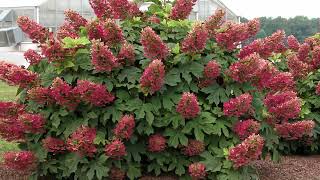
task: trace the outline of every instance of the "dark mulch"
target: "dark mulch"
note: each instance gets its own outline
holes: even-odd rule
[[[8,170],[2,167],[0,167],[0,180],[28,180],[28,176],[24,174],[19,173]]]

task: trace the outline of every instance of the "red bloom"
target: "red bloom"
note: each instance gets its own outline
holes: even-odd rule
[[[105,152],[106,156],[110,156],[109,157],[118,159],[124,156],[126,156],[127,152],[126,153],[126,148],[122,141],[118,139],[116,139],[111,142],[111,143],[106,145],[105,148]]]
[[[218,63],[214,60],[213,60],[209,62],[208,63],[204,69],[204,77],[207,78],[212,79],[216,79],[220,74],[220,64]]]
[[[166,140],[167,141],[165,137],[159,134],[155,134],[155,135],[150,136],[148,140],[148,151],[153,152],[161,152],[165,150],[167,146],[166,144]]]
[[[172,8],[170,16],[171,19],[176,20],[182,20],[187,18],[191,12],[194,5],[195,5],[196,1],[197,0],[177,0]]]
[[[296,52],[299,50],[300,44],[298,40],[292,35],[290,35],[289,37],[288,35],[287,42],[287,43],[290,49]]]
[[[159,19],[156,15],[152,15],[154,16],[149,17],[147,21],[155,24],[160,24],[161,22],[160,17]]]
[[[198,103],[197,97],[195,94],[187,92],[184,92],[176,108],[176,110],[182,117],[186,119],[190,119],[194,118],[198,116],[200,112],[200,107]]]
[[[108,2],[111,8],[113,13],[113,17],[116,19],[123,19],[121,20],[128,18],[128,17],[132,17],[137,15],[140,13],[139,9],[135,3],[127,0],[108,0]]]
[[[310,65],[302,61],[300,61],[296,55],[290,55],[288,58],[287,64],[290,72],[295,78],[302,78],[306,76],[311,70],[312,69]]]
[[[319,95],[320,95],[320,83],[319,81],[316,87],[316,94]],[[1,116],[1,104],[0,106],[0,118]]]
[[[181,48],[182,52],[187,53],[197,53],[202,52],[205,48],[208,37],[208,33],[204,25],[200,24],[201,23],[196,23],[193,27],[192,31],[190,32],[189,33],[186,38],[182,41],[181,46]]]
[[[140,85],[142,92],[144,92],[146,94],[150,93],[151,95],[160,90],[162,87],[164,83],[165,73],[165,68],[163,64],[160,60],[153,60],[149,65],[144,71],[140,79]]]
[[[77,94],[79,94],[82,100],[93,105],[98,106],[103,106],[110,103],[114,101],[115,97],[105,88],[107,87],[101,84],[96,84],[92,82],[85,80],[78,80],[77,85],[74,89],[74,93]]]
[[[135,125],[135,120],[133,115],[124,115],[117,124],[115,128],[114,129],[114,133],[117,138],[126,139],[130,139],[134,131]]]
[[[108,46],[104,45],[105,44],[99,41],[93,41],[92,44],[92,48],[91,52],[92,58],[92,63],[96,71],[101,72],[110,72],[111,70],[119,66],[118,65],[117,58],[115,57],[111,51]]]
[[[41,105],[50,104],[54,103],[54,101],[51,96],[51,92],[49,88],[41,87],[36,87],[32,88],[27,91],[27,95],[28,99],[37,103]]]
[[[42,59],[41,55],[36,52],[36,51],[30,49],[28,50],[24,53],[24,56],[28,63],[29,61],[30,65],[35,65],[39,63]]]
[[[152,60],[155,59],[165,59],[169,54],[169,50],[167,46],[161,39],[159,35],[158,35],[153,31],[151,27],[147,27],[143,29],[141,33],[141,37],[140,41],[143,47],[144,51],[144,56]]]
[[[229,116],[234,116],[239,117],[247,113],[251,113],[253,110],[251,104],[253,99],[251,95],[249,93],[245,93],[235,98],[233,98],[223,104],[224,115]]]
[[[44,126],[46,122],[42,115],[38,114],[35,114],[25,113],[21,115],[20,115],[18,119],[22,124],[24,128],[24,132],[27,133],[34,133],[34,134],[38,133],[42,133],[44,130]]]
[[[315,127],[315,122],[311,120],[303,120],[305,121],[300,121],[293,123],[288,123],[286,122],[282,124],[276,124],[275,127],[276,131],[280,137],[281,137],[287,140],[299,140],[306,136],[308,137],[312,137],[313,135],[313,130]]]
[[[111,18],[113,17],[112,15],[113,13],[111,8],[108,2],[106,1],[108,0],[90,0],[89,2],[91,6],[94,11],[94,12],[99,19]]]
[[[235,147],[234,147],[229,150],[229,154],[228,159],[232,161],[234,163],[233,167],[238,168],[249,164],[250,162],[258,159],[262,152],[262,151],[264,144],[264,139],[259,135],[251,135],[240,144]]]
[[[29,18],[30,17],[22,16],[21,16],[17,18],[17,23],[24,33],[26,33],[29,37],[29,38],[38,43],[43,43],[48,39],[50,35],[49,30],[45,28]]]
[[[24,112],[24,105],[13,102],[0,102],[0,119],[5,118],[5,119],[9,118],[17,118],[18,116],[19,115]]]
[[[120,169],[116,167],[112,167],[109,172],[109,174],[108,179],[113,180],[124,180],[126,176],[126,172],[125,172]]]
[[[259,132],[260,128],[260,123],[252,119],[247,119],[249,120],[241,121],[237,122],[234,127],[233,130],[238,136],[241,140],[243,140],[250,136]]]
[[[104,22],[104,37],[102,37],[102,41],[105,42],[106,45],[110,46],[110,47],[118,44],[123,42],[124,41],[124,37],[121,28],[116,24],[114,20],[110,19],[106,19]]]
[[[63,46],[60,41],[57,40],[53,38],[50,38],[47,42],[47,43],[41,45],[42,54],[46,57],[47,57],[49,62],[63,61],[65,57],[66,53],[65,48],[64,50]]]
[[[48,137],[42,140],[43,146],[48,152],[55,153],[63,153],[66,149],[66,145],[64,141],[60,139],[51,137]]]
[[[188,170],[191,177],[195,179],[205,179],[206,175],[207,175],[206,170],[206,166],[204,164],[200,163],[192,163],[194,164],[190,164]]]
[[[72,134],[67,140],[67,149],[72,152],[76,152],[82,155],[84,155],[93,156],[95,152],[96,154],[97,149],[95,145],[94,146],[94,141],[96,137],[96,129],[94,128],[90,128],[86,126],[81,126],[74,132]]]
[[[23,172],[28,172],[35,169],[36,165],[37,158],[36,157],[31,151],[22,151],[18,152],[8,152],[4,153],[3,157],[4,161],[4,166],[11,170]]]
[[[264,103],[266,106],[269,112],[276,117],[284,120],[287,121],[288,119],[295,118],[299,117],[299,116],[301,109],[301,102],[296,93],[292,91],[282,91],[284,92],[280,92],[273,94],[274,93],[269,93],[266,97],[264,101]]]
[[[88,36],[90,40],[102,40],[105,36],[106,38],[106,32],[105,30],[103,21],[98,20],[94,20],[87,24],[87,26]]]
[[[213,15],[208,18],[209,19],[205,21],[205,26],[208,32],[210,38],[215,38],[215,36],[217,32],[218,28],[219,30],[221,26],[225,20],[225,16],[226,12],[221,9],[217,9]]]
[[[203,152],[205,151],[205,144],[202,142],[197,140],[189,139],[188,141],[188,145],[186,146],[182,149],[182,153],[187,156],[195,156],[199,155]]]
[[[295,83],[294,78],[291,73],[287,72],[281,72],[274,76],[267,82],[266,87],[274,92],[281,91],[294,90],[295,88]]]
[[[69,9],[68,9],[64,12],[66,19],[66,21],[72,26],[75,31],[79,31],[80,29],[80,27],[85,27],[87,24],[88,23],[86,19],[83,17],[77,12],[73,10]]]
[[[135,50],[133,45],[126,42],[126,43],[123,44],[117,57],[119,62],[120,63],[124,65],[127,64],[131,65],[134,64],[135,60]]]
[[[320,46],[315,46],[312,51],[312,56],[311,67],[312,65],[313,70],[317,70],[320,66]]]
[[[9,119],[0,119],[0,137],[3,139],[7,141],[17,141],[22,140],[25,138],[24,133],[24,127],[20,121],[16,118],[13,117]]]
[[[64,38],[69,37],[73,39],[79,38],[78,34],[70,23],[69,25],[69,22],[66,22],[61,26],[60,26],[57,32],[57,37],[59,40],[63,40]]]
[[[300,45],[300,47],[298,51],[298,55],[297,56],[300,61],[307,62],[311,59],[309,59],[309,54],[311,50],[311,48],[309,44],[307,43],[303,43],[305,44]]]

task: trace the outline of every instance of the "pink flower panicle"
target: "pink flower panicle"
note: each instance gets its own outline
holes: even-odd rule
[[[247,113],[251,113],[253,110],[251,105],[253,98],[249,93],[246,93],[231,99],[227,102],[224,103],[223,106],[224,115],[229,116],[234,116],[239,117]]]
[[[302,61],[300,61],[296,55],[290,55],[289,54],[287,63],[289,71],[295,78],[302,78],[306,76],[311,70],[312,69],[310,65]]]
[[[177,0],[172,8],[170,15],[170,18],[174,20],[181,20],[185,19],[189,16],[191,12],[193,7],[195,4],[197,0]]]
[[[259,135],[251,135],[240,144],[235,147],[234,147],[229,150],[229,154],[228,159],[232,161],[235,168],[238,168],[247,165],[252,161],[257,160],[262,153],[262,151],[264,144],[264,139]]]
[[[126,65],[133,65],[135,62],[135,49],[133,45],[126,42],[122,45],[122,46],[118,55],[117,58],[120,64],[124,65],[128,64]]]
[[[275,75],[276,76],[271,77],[269,81],[267,82],[266,87],[267,88],[272,91],[274,92],[281,91],[295,90],[295,83],[294,78],[292,74],[288,72],[281,72]]]
[[[24,151],[16,152],[10,151],[12,152],[6,152],[3,154],[4,166],[9,169],[20,172],[29,172],[35,169],[36,167],[37,158],[36,157],[31,151]]]
[[[30,89],[27,92],[27,97],[28,99],[37,103],[41,105],[51,104],[55,102],[51,96],[51,92],[49,88],[41,87],[35,87]]]
[[[220,65],[217,61],[213,60],[208,62],[204,69],[204,77],[210,79],[215,79],[220,75],[220,71],[221,71]]]
[[[98,40],[102,41],[103,38],[106,37],[106,32],[105,30],[103,21],[98,20],[94,20],[94,21],[89,22],[86,27],[87,27],[88,34],[88,38],[91,40]]]
[[[89,1],[90,5],[94,11],[94,12],[98,18],[102,20],[106,18],[110,18],[114,17],[112,15],[113,13],[111,8],[110,5],[107,0],[91,0]]]
[[[24,16],[20,16],[19,18],[18,16],[17,22],[18,26],[22,29],[22,31],[28,35],[30,39],[31,39],[35,42],[39,43],[43,43],[48,39],[50,35],[49,30],[40,25],[33,20],[32,20],[28,17]]]
[[[25,136],[24,131],[24,127],[17,117],[16,118],[12,117],[13,118],[5,119],[0,119],[0,137],[5,140],[8,141],[17,141],[24,140]]]
[[[120,19],[123,20],[127,18],[136,16],[140,14],[141,13],[139,10],[139,9],[135,3],[127,0],[108,0],[108,2],[111,8],[113,13],[113,17],[116,19]]]
[[[193,26],[193,28],[191,32],[190,32],[182,42],[181,44],[181,48],[182,52],[187,53],[197,53],[202,52],[205,48],[208,37],[208,33],[206,29],[203,24],[197,23]]]
[[[126,176],[126,172],[125,172],[122,170],[116,167],[112,167],[109,172],[109,174],[108,178],[111,180],[125,180]]]
[[[301,102],[296,93],[292,91],[282,91],[284,92],[272,93],[267,94],[266,99],[265,97],[264,103],[266,106],[269,112],[270,113],[279,119],[286,121],[289,119],[295,118],[299,117],[299,116],[301,109]]]
[[[299,41],[294,37],[296,36],[291,35],[289,37],[288,35],[287,41],[288,47],[292,50],[296,52],[299,50],[300,45]]]
[[[105,41],[105,44],[111,47],[120,43],[122,43],[124,42],[124,38],[123,33],[119,25],[117,25],[115,21],[111,19],[106,19],[103,24],[104,26],[104,31],[103,35],[105,35],[101,38],[104,43]]]
[[[205,144],[202,142],[197,140],[189,139],[188,141],[188,145],[183,148],[182,150],[182,154],[186,155],[187,156],[195,156],[199,155],[203,152],[205,151]]]
[[[307,63],[310,59],[309,58],[309,54],[311,50],[311,48],[309,44],[307,43],[302,43],[304,44],[300,45],[300,47],[299,47],[297,56],[300,61],[305,62]]]
[[[184,92],[177,106],[176,105],[176,110],[182,117],[186,119],[190,119],[194,118],[198,116],[200,112],[200,108],[197,97],[195,94],[187,92]]]
[[[303,120],[305,121],[300,121],[293,123],[288,123],[286,122],[282,124],[276,124],[275,127],[276,131],[280,137],[281,137],[287,140],[300,140],[304,137],[312,137],[313,135],[313,130],[315,126],[315,122],[311,120]]]
[[[135,120],[133,115],[124,115],[117,124],[113,131],[116,137],[122,139],[130,139],[134,131],[135,125]]]
[[[30,63],[30,65],[35,65],[39,63],[40,63],[41,59],[42,61],[42,56],[35,51],[30,49],[28,50],[24,53],[24,56],[28,63]]]
[[[156,24],[160,24],[161,23],[161,19],[159,18],[155,15],[152,16],[147,19],[148,22]]]
[[[315,70],[319,69],[320,65],[320,46],[315,46],[312,51],[312,60],[310,65],[311,65],[313,70]]]
[[[320,95],[320,83],[319,81],[316,87],[316,94],[319,95]],[[0,107],[0,118],[1,116],[1,105]]]
[[[66,20],[75,31],[79,31],[80,29],[80,27],[86,27],[86,26],[88,22],[88,21],[77,12],[73,10],[69,9],[68,9],[63,13],[65,14],[65,18]]]
[[[105,148],[105,152],[106,156],[108,156],[112,158],[119,159],[121,159],[121,157],[126,156],[127,152],[126,153],[126,148],[122,141],[118,139],[116,139],[111,142],[111,143],[106,145]]]
[[[64,60],[66,53],[65,49],[63,47],[62,43],[60,41],[53,38],[50,38],[47,42],[47,43],[42,44],[41,47],[42,55],[43,55],[48,58],[48,61],[51,62],[59,62]]]
[[[167,146],[166,144],[166,140],[167,141],[165,137],[159,134],[155,134],[151,136],[150,136],[148,140],[148,151],[153,152],[161,152],[165,150]]]
[[[16,118],[24,112],[24,105],[13,102],[1,102],[0,100],[0,119],[4,118],[5,119]]]
[[[207,175],[206,170],[206,166],[202,163],[194,163],[189,165],[188,169],[190,176],[194,179],[205,179]]]
[[[96,137],[96,129],[85,126],[81,126],[74,132],[71,135],[67,140],[67,149],[72,152],[76,152],[80,154],[81,155],[87,155],[91,157],[92,156],[97,152],[97,149],[95,145],[94,146],[94,141]]]
[[[24,128],[24,132],[27,133],[31,133],[35,134],[44,132],[44,126],[46,122],[46,121],[42,115],[38,114],[35,114],[25,113],[21,115],[20,114],[19,119],[18,119]]]
[[[217,32],[218,28],[219,30],[225,20],[225,15],[226,15],[225,11],[221,9],[217,9],[213,15],[208,18],[209,19],[205,21],[205,26],[208,32],[210,38],[215,38],[215,36]]]
[[[101,84],[97,84],[86,80],[78,80],[77,85],[74,89],[74,93],[80,96],[81,99],[86,102],[93,105],[98,106],[103,106],[110,103],[114,101],[115,98],[114,95],[109,92],[105,86]]]
[[[243,140],[250,136],[254,134],[258,134],[258,133],[260,129],[260,123],[252,119],[247,119],[249,120],[239,121],[237,122],[234,127],[233,130],[238,136],[241,140]]]
[[[42,140],[43,147],[47,150],[47,151],[55,154],[60,153],[62,153],[66,151],[66,145],[64,141],[60,139],[51,137],[48,137]]]
[[[144,56],[152,60],[155,59],[159,59],[161,60],[166,58],[169,54],[169,49],[166,44],[162,41],[159,35],[157,35],[151,27],[147,27],[143,29],[141,33],[141,37],[140,41],[143,47],[144,51]]]
[[[114,56],[112,52],[107,45],[104,45],[104,43],[99,41],[93,41],[92,44],[92,48],[91,52],[92,58],[92,63],[94,67],[97,72],[110,72],[115,68],[119,66],[117,58]]]
[[[62,40],[67,37],[74,39],[79,38],[79,36],[77,32],[75,30],[71,25],[71,24],[68,23],[70,22],[66,22],[61,26],[60,26],[57,32],[57,39]]]
[[[161,89],[164,83],[165,73],[165,67],[161,61],[159,60],[153,60],[149,65],[144,71],[140,79],[140,86],[142,91],[146,94],[153,94]]]

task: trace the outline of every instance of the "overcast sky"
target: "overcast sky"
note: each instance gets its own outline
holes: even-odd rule
[[[223,2],[232,10],[238,15],[251,19],[255,17],[259,17],[263,16],[274,17],[280,16],[290,18],[288,17],[293,17],[298,15],[302,15],[307,16],[311,18],[320,18],[320,0],[263,0],[220,0]]]

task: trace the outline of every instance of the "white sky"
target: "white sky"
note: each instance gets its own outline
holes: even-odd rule
[[[320,18],[320,0],[263,0],[220,0],[223,2],[233,11],[238,15],[251,19],[255,17],[267,16],[268,17],[276,17],[280,16],[288,18],[293,17],[299,15],[303,15],[312,18]]]

